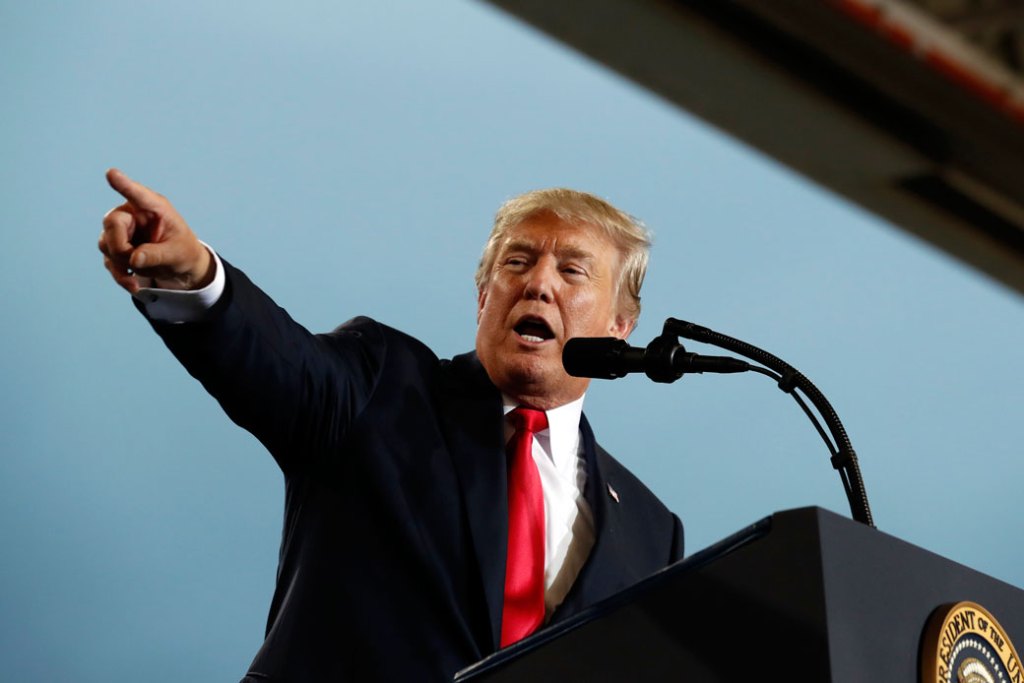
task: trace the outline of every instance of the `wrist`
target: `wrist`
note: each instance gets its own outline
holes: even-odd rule
[[[177,273],[168,278],[153,277],[149,286],[155,288],[173,290],[199,290],[205,288],[213,281],[216,274],[216,264],[208,248],[202,243],[197,241],[196,246],[198,250],[190,268],[182,273]]]
[[[214,279],[216,272],[216,263],[212,257],[209,249],[199,242],[200,254],[196,267],[193,271],[193,279],[189,289],[201,289],[207,287]]]

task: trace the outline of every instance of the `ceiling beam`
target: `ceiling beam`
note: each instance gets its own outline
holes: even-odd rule
[[[992,104],[1000,89],[973,88],[955,68],[936,69],[937,60],[923,59],[920,50],[879,34],[841,10],[842,1],[824,0],[488,0],[836,192],[1024,294],[1024,116]],[[1003,97],[1012,107],[1024,105]]]

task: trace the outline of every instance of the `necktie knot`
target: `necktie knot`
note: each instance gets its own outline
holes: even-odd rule
[[[548,420],[545,412],[537,409],[522,407],[518,407],[509,413],[511,422],[517,434],[522,433],[535,434],[548,428]]]

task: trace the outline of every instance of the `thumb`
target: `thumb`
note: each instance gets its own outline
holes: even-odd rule
[[[157,268],[164,268],[176,272],[187,268],[187,251],[177,240],[157,243],[149,242],[135,249],[131,256],[129,264],[132,269],[139,271]]]
[[[138,209],[155,211],[163,206],[163,200],[162,196],[145,186],[131,179],[121,171],[115,168],[111,168],[106,173],[106,178],[111,188],[123,196],[127,201]]]
[[[197,240],[180,239],[157,243],[148,243],[136,249],[130,259],[130,267],[140,276],[153,278],[157,287],[171,289],[199,289],[209,284],[214,278],[216,271],[213,259],[208,249]]]

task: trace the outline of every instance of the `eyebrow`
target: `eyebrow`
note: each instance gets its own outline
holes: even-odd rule
[[[569,259],[594,260],[594,253],[582,247],[570,244],[563,247],[556,248],[555,253],[559,259]],[[522,240],[516,240],[506,244],[502,253],[517,252],[535,253],[539,250],[533,242]]]

